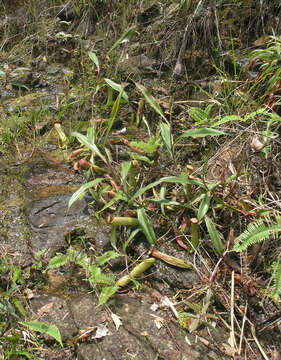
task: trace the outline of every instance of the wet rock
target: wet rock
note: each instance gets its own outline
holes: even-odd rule
[[[158,259],[155,264],[156,271],[153,272],[151,276],[154,284],[155,281],[159,289],[163,287],[164,283],[168,284],[171,288],[176,289],[189,289],[193,287],[198,281],[198,276],[193,269],[185,269],[179,268],[175,266],[170,265]],[[168,246],[159,246],[159,251],[160,251],[166,254],[186,261],[187,260],[192,262],[192,256],[188,255],[186,251],[176,250],[172,245]]]
[[[44,249],[46,250],[44,256],[47,260],[54,255],[56,251],[66,246],[65,235],[74,230],[77,225],[89,218],[87,202],[84,200],[77,200],[69,210],[68,204],[73,191],[73,185],[82,183],[83,179],[81,176],[77,175],[66,166],[42,159],[39,161],[34,160],[29,166],[29,170],[25,173],[25,183],[27,188],[26,197],[25,213],[32,230],[29,243],[34,254]]]
[[[82,230],[82,231],[85,235],[85,239],[87,239],[90,244],[94,246],[95,252],[100,255],[104,252],[112,249],[110,241],[111,227],[106,225],[102,225],[97,222],[97,220],[92,217],[89,217],[88,219],[83,222],[81,222],[77,228],[78,230]]]
[[[53,324],[57,326],[60,331],[61,336],[63,341],[65,341],[73,336],[77,333],[77,329],[75,325],[74,321],[66,301],[59,297],[53,296],[44,295],[30,300],[30,308],[32,313],[32,317],[37,319],[35,321],[45,322],[49,324]]]
[[[175,360],[192,359],[212,360],[223,359],[220,355],[213,350],[209,350],[203,344],[195,342],[195,337],[188,334],[175,323],[171,321],[172,315],[165,310],[159,308],[155,312],[151,310],[151,304],[155,298],[152,292],[148,288],[142,293],[138,293],[138,295],[115,295],[108,305],[114,313],[121,317],[122,324],[117,331],[108,313],[105,309],[97,306],[97,302],[93,296],[89,295],[71,300],[70,307],[76,326],[80,329],[95,328],[101,324],[105,325],[109,332],[106,336],[98,339],[95,338],[95,331],[93,331],[93,335],[88,337],[86,343],[78,343],[77,351],[78,359],[82,360],[99,359],[104,358],[108,360],[131,359],[133,355],[135,360],[152,360],[156,358]]]
[[[133,334],[137,338],[150,345],[151,349],[154,349],[154,357],[151,357],[152,360],[157,355],[166,359],[181,359],[181,352],[178,348],[180,343],[185,343],[184,336],[186,335],[177,327],[170,322],[167,328],[164,323],[167,316],[168,315],[158,312],[154,314],[150,309],[151,304],[150,304],[145,301],[128,297],[116,296],[116,300],[115,304],[117,313],[122,318],[124,327],[128,333]],[[186,355],[190,355],[192,359],[198,358],[199,353],[190,349],[186,349],[185,348]],[[157,318],[164,322],[158,326],[156,321]],[[172,336],[169,336],[169,329],[171,332]],[[163,314],[165,317],[162,318]],[[182,347],[187,348],[187,346]]]
[[[53,185],[57,186],[66,185],[76,185],[80,184],[84,181],[83,177],[78,174],[74,173],[67,165],[63,164],[57,164],[51,161],[40,159],[42,160],[36,160],[30,164],[30,169],[25,176],[26,180],[26,184],[30,190],[37,190],[40,188]]]
[[[99,225],[95,219],[90,214],[86,200],[77,200],[68,210],[68,204],[72,194],[66,193],[67,194],[54,195],[31,202],[26,206],[25,210],[28,221],[32,228],[32,234],[29,240],[30,245],[34,254],[41,250],[46,249],[44,255],[45,259],[49,259],[59,250],[68,247],[65,237],[70,233],[71,240],[75,241],[76,237],[82,236],[84,240],[87,240],[94,248],[97,255],[109,249],[110,245],[110,233],[111,229],[107,226]]]
[[[19,169],[11,167],[8,162],[4,161],[0,165],[0,253],[3,255],[8,254],[9,258],[9,261],[12,261],[14,265],[21,266],[26,266],[33,262],[28,244],[28,239],[30,234],[29,229],[26,225],[26,220],[21,210],[24,203],[24,188],[19,177],[16,174]]]
[[[36,352],[37,358],[40,358],[46,360],[72,360],[76,358],[74,353],[74,349],[69,348],[69,349],[64,348],[64,349],[53,350],[50,349],[46,350],[42,348],[41,347],[40,351]]]
[[[3,101],[3,109],[5,108],[5,109],[9,111],[7,112],[14,113],[18,112],[20,108],[22,112],[23,111],[34,109],[35,105],[39,107],[40,103],[40,102],[44,101],[48,102],[47,99],[50,99],[50,95],[46,93],[42,93],[36,92],[38,93],[28,93],[23,96],[21,96],[12,99],[10,98]],[[4,112],[0,108],[0,113]]]
[[[54,227],[61,227],[65,229],[74,225],[79,221],[83,220],[87,212],[87,204],[85,200],[77,200],[68,211],[68,204],[72,194],[68,194],[54,195],[44,199],[32,202],[27,206],[28,218],[29,223],[35,228],[38,229]]]
[[[129,57],[125,57],[121,59],[118,65],[119,69],[124,72],[138,73],[142,71],[153,71],[153,66],[157,65],[156,64],[156,60],[151,58],[148,58],[146,55],[143,54]]]
[[[150,307],[153,297],[147,288],[143,296],[141,293],[138,300],[134,297],[118,295],[115,298],[115,311],[122,319],[123,326],[129,334],[134,334],[134,336],[155,351],[154,357],[158,354],[159,358],[168,359],[222,359],[221,355],[214,351],[210,351],[202,343],[196,343],[196,338],[181,328],[172,320],[173,316],[168,310],[159,308],[154,314]],[[140,355],[137,359],[143,359]]]
[[[80,329],[97,326],[98,324],[103,322],[108,317],[104,309],[105,308],[97,307],[98,303],[96,299],[93,295],[89,294],[83,296],[75,297],[71,300],[69,306],[76,326]]]
[[[13,265],[24,267],[30,265],[33,261],[30,251],[28,240],[30,233],[26,225],[24,216],[18,207],[8,207],[8,205],[6,209],[0,209],[0,253],[3,255],[7,254],[9,257],[9,261],[13,263]]]
[[[46,249],[44,257],[48,259],[54,255],[56,251],[66,246],[65,235],[73,230],[77,225],[88,217],[87,210],[87,204],[85,200],[77,200],[68,212],[68,204],[71,194],[67,193],[68,194],[54,195],[30,203],[26,206],[25,211],[26,212],[28,221],[32,227],[33,231],[29,241],[33,252],[36,253],[42,249]]]
[[[47,284],[44,288],[44,293],[48,293],[54,295],[64,294],[63,293],[64,289],[66,285],[67,279],[67,277],[62,273],[54,269],[51,269],[46,272],[47,278]]]
[[[70,306],[76,325],[79,329],[86,329],[90,327],[96,327],[100,324],[105,324],[109,331],[108,335],[98,340],[91,337],[87,343],[79,344],[77,349],[78,359],[83,360],[105,358],[109,360],[114,359],[129,359],[132,355],[136,355],[135,359],[155,359],[155,353],[153,349],[140,339],[138,339],[133,335],[128,333],[126,329],[122,326],[117,330],[104,308],[97,307],[97,301],[92,295],[82,297],[71,300]]]
[[[58,229],[52,229],[47,231],[33,232],[31,236],[29,241],[33,256],[44,249],[45,251],[43,255],[44,259],[48,261],[51,257],[55,255],[56,252],[66,247],[67,245],[62,231],[58,231]]]
[[[142,342],[133,336],[128,334],[127,331],[121,328],[117,331],[119,332],[115,331],[110,335],[106,337],[101,341],[95,343],[89,344],[84,343],[79,346],[77,351],[79,360],[88,360],[97,359],[116,360],[126,359],[128,360],[133,358],[136,360],[153,360],[157,358],[153,349],[144,342]]]

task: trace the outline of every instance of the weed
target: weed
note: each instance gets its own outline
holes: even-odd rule
[[[260,104],[263,104],[273,109],[278,109],[279,107],[280,90],[281,80],[280,76],[281,72],[280,65],[281,37],[273,35],[274,36],[269,36],[265,44],[265,48],[259,49],[252,51],[249,64],[246,69],[251,70],[255,67],[257,74],[253,80],[248,79],[247,84],[248,92],[257,99]]]
[[[246,230],[242,233],[235,240],[235,244],[233,250],[237,252],[240,252],[246,249],[252,245],[267,240],[265,239],[277,238],[281,231],[281,218],[277,217],[275,220],[265,219],[266,220],[259,219],[254,222],[249,224]],[[272,265],[273,286],[271,294],[276,300],[279,299],[279,295],[281,294],[281,274],[280,257]]]

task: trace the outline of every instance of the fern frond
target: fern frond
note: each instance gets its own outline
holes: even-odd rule
[[[268,220],[266,225],[262,219],[258,219],[256,222],[250,223],[245,231],[235,240],[235,244],[233,250],[237,252],[240,252],[244,250],[249,246],[267,239],[271,236],[276,237],[281,231],[281,218],[276,218],[276,222],[271,221],[273,220]]]
[[[275,298],[277,298],[281,292],[281,263],[280,261],[278,262],[274,262],[272,266],[273,270],[273,279],[274,285],[272,291],[272,296]]]

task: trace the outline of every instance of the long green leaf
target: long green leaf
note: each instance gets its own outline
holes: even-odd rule
[[[139,224],[146,238],[150,244],[154,244],[156,240],[156,236],[153,228],[149,221],[149,220],[145,212],[144,208],[140,208],[142,209],[138,209],[137,212]]]
[[[198,221],[200,221],[206,214],[209,208],[211,196],[211,194],[208,190],[203,198],[201,202],[198,210],[197,217]]]
[[[82,185],[71,197],[68,204],[68,210],[72,205],[72,204],[80,198],[86,191],[99,183],[105,179],[103,178],[96,178],[96,179],[87,183]]]
[[[189,112],[190,117],[198,124],[201,124],[208,121],[209,119],[209,115],[208,111],[196,107],[192,107]]]
[[[164,198],[159,198],[161,197],[157,198],[145,199],[151,202],[153,202],[161,205],[172,206],[181,206],[181,207],[185,205],[176,201],[171,200]]]
[[[213,247],[215,248],[220,255],[222,254],[224,246],[221,240],[220,235],[211,219],[210,218],[206,216],[205,218],[205,222],[210,236]]]
[[[56,325],[49,324],[47,323],[32,321],[28,322],[19,322],[20,324],[29,328],[29,329],[37,332],[46,334],[52,337],[63,347],[62,341],[61,337],[60,332]]]
[[[173,157],[173,147],[171,134],[170,127],[169,125],[165,123],[161,123],[160,126],[160,132],[164,143],[171,157],[172,159]]]
[[[101,153],[97,147],[94,143],[90,143],[87,137],[82,134],[78,132],[72,132],[71,135],[72,136],[76,137],[80,143],[81,143],[98,155],[107,165],[107,161],[106,159]]]
[[[100,70],[99,61],[97,55],[93,52],[89,52],[88,54],[90,58],[94,63],[96,65],[98,73]]]
[[[121,169],[121,178],[123,182],[125,181],[131,168],[132,164],[132,162],[130,161],[124,161],[126,162],[122,162]]]
[[[228,115],[224,117],[219,120],[213,124],[211,125],[215,127],[229,122],[236,121],[245,121],[242,117],[235,115]]]
[[[123,86],[107,78],[105,78],[104,81],[113,89],[119,92],[120,93],[122,93],[122,98],[125,98],[123,99],[127,101],[129,100],[128,97],[127,93],[125,92]]]
[[[126,252],[126,249],[129,244],[132,240],[141,230],[142,229],[138,228],[133,231],[131,233],[128,238],[123,245],[123,251]]]
[[[120,102],[122,95],[122,91],[118,96],[114,103],[111,111],[110,118],[105,135],[104,134],[104,139],[103,143],[104,147],[106,143],[110,132],[115,120],[120,104]]]
[[[182,138],[189,137],[197,137],[216,136],[225,135],[227,134],[223,132],[215,129],[207,128],[200,128],[196,129],[192,129],[186,132],[185,132],[176,139],[176,141],[177,141]]]
[[[176,183],[184,185],[188,184],[195,185],[201,185],[202,187],[203,183],[202,182],[197,180],[193,180],[189,179],[186,175],[183,175],[178,177],[174,176],[168,177],[164,177],[140,189],[133,195],[129,201],[129,203],[131,203],[137,198],[143,194],[148,190],[164,182],[172,183]]]
[[[147,101],[154,110],[168,123],[168,121],[164,115],[159,105],[154,98],[147,90],[144,86],[138,83],[135,83],[136,87],[141,91]]]
[[[107,54],[108,55],[117,47],[122,43],[131,39],[135,32],[136,28],[136,26],[133,26],[120,37],[114,44],[110,49]]]
[[[127,202],[128,200],[128,199],[125,194],[121,191],[119,190],[114,197],[114,198],[107,202],[101,210],[95,212],[95,215],[98,215],[105,210],[113,205],[114,203],[119,201],[120,200]]]

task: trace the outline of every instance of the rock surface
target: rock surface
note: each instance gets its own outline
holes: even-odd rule
[[[204,344],[178,326],[173,315],[168,308],[163,308],[159,302],[159,297],[155,297],[155,292],[146,287],[145,291],[114,296],[107,307],[98,307],[95,295],[90,294],[71,298],[68,303],[59,297],[51,296],[43,296],[30,301],[32,312],[35,316],[41,313],[40,320],[57,325],[64,341],[69,340],[76,344],[78,359],[83,360],[103,359],[112,360],[128,359],[145,360],[163,359],[168,360],[182,360],[195,359],[208,360],[227,359],[221,355],[219,350],[216,352],[207,348]],[[112,319],[112,313],[118,316],[121,322],[120,328],[116,327]],[[156,310],[152,309],[152,304],[159,306]],[[103,334],[99,334],[99,328],[104,329]]]

